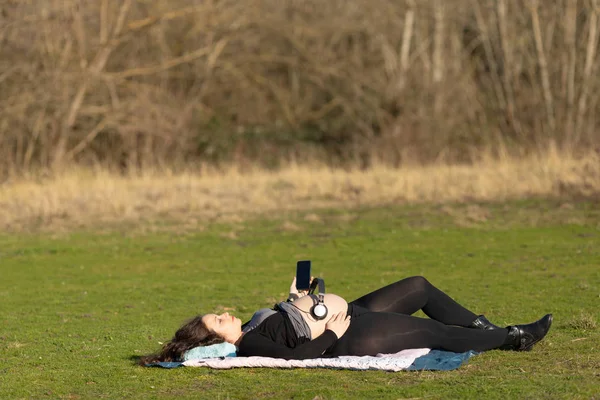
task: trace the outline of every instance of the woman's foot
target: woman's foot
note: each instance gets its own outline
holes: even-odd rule
[[[551,326],[553,318],[552,314],[547,314],[539,320],[531,324],[508,326],[508,335],[504,345],[499,348],[503,350],[526,351],[530,351],[534,345],[545,337]]]
[[[469,326],[470,328],[486,330],[501,329],[500,327],[495,325],[489,321],[488,321],[486,317],[482,315],[479,315]]]

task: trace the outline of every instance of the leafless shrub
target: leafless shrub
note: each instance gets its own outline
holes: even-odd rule
[[[567,0],[549,3],[536,0],[500,0],[493,2],[474,0],[217,0],[95,1],[73,0],[9,0],[0,7],[0,164],[4,175],[76,164],[107,166],[124,170],[207,162],[260,163],[271,166],[281,160],[324,159],[367,167],[375,160],[393,165],[410,162],[469,161],[481,149],[515,152],[543,147],[550,141],[573,150],[598,144],[599,83],[597,79],[600,0]]]

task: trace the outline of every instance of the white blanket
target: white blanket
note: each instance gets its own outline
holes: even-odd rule
[[[424,349],[412,349],[404,350],[394,354],[379,354],[376,356],[343,356],[335,358],[322,358],[302,360],[289,360],[265,357],[228,357],[224,359],[213,358],[209,359],[194,359],[183,362],[183,365],[189,367],[206,367],[220,369],[228,369],[242,367],[296,368],[333,368],[357,370],[373,370],[398,371],[406,369],[413,363],[415,359],[429,353],[430,349],[422,348]]]

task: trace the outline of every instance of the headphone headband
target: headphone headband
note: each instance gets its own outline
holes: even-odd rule
[[[314,278],[310,286],[309,293],[315,303],[311,309],[312,316],[319,320],[324,319],[327,315],[328,311],[326,306],[324,303],[325,287],[324,280],[320,278]],[[318,286],[318,303],[314,298],[314,291]]]
[[[320,298],[325,294],[325,284],[323,279],[319,278],[314,278],[311,284],[309,291],[310,294],[314,294],[314,290],[318,287],[318,294]]]

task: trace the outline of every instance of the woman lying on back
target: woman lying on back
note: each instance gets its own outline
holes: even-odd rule
[[[392,353],[411,348],[428,348],[459,352],[471,350],[482,351],[496,349],[522,351],[528,351],[548,333],[552,322],[552,315],[548,314],[536,322],[526,325],[515,325],[502,328],[491,323],[482,315],[477,315],[460,305],[420,275],[404,279],[365,295],[349,303],[341,297],[333,294],[325,294],[323,299],[327,310],[327,316],[321,320],[311,311],[317,301],[313,295],[297,292],[294,281],[290,289],[290,300],[280,303],[272,309],[261,309],[246,323],[228,313],[199,315],[181,327],[158,354],[143,357],[141,363],[181,360],[184,352],[195,347],[227,342],[237,345],[239,356],[261,356],[288,359],[304,359],[350,355],[361,356],[382,353]],[[421,309],[429,318],[410,316]]]

